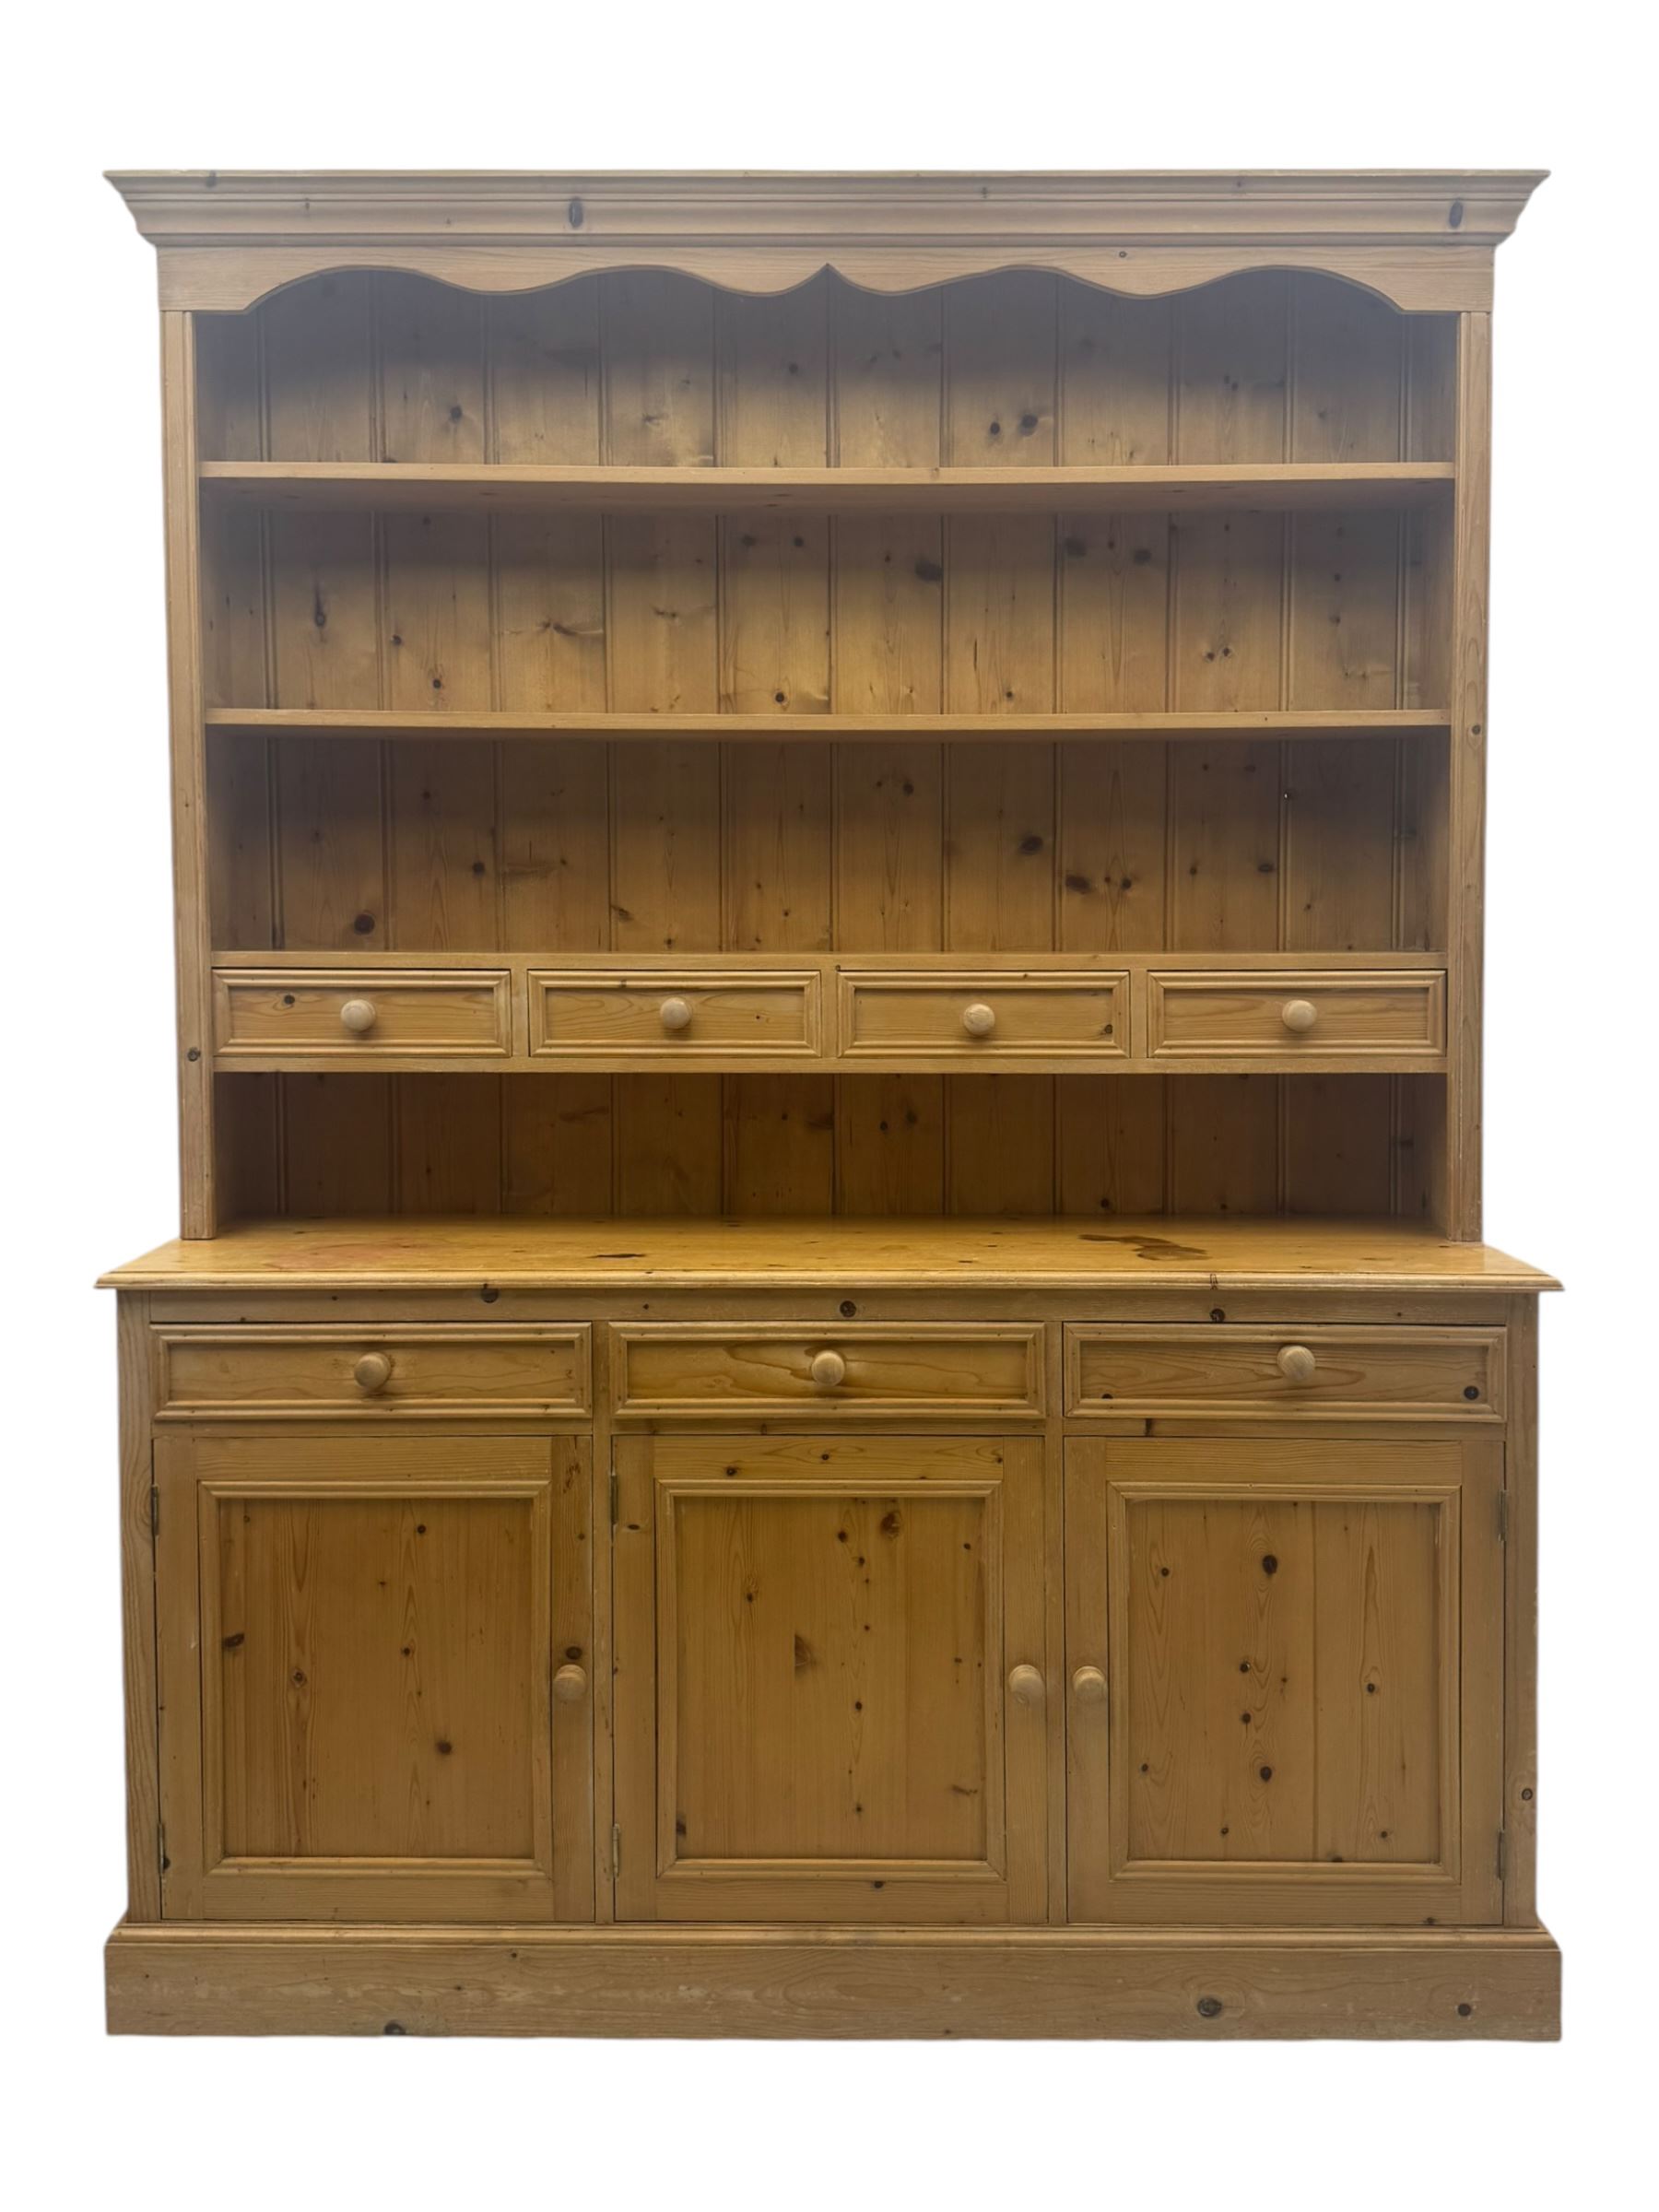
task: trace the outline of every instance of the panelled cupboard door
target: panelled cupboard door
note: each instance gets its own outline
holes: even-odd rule
[[[1489,1924],[1500,1921],[1502,1594],[1500,1440],[1394,1441],[1376,1435],[1276,1441],[1225,1438],[1071,1441],[1066,1447],[1065,1523],[1069,1915],[1073,1921],[1220,1924]]]
[[[1046,1911],[1041,1445],[1039,1440],[665,1436],[618,1439],[615,1559],[617,1916],[624,1921],[1003,1923],[1039,1921]]]
[[[585,1439],[300,1435],[284,1432],[167,1435],[156,1444],[165,1918],[464,1922],[593,1918],[590,1446]]]

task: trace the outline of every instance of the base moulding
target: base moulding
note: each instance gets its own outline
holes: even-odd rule
[[[106,1947],[108,2024],[112,2034],[350,2034],[819,2039],[1122,2038],[1554,2040],[1559,2035],[1560,1954],[1547,1930],[1340,1931],[862,1930],[321,1926],[139,1924],[122,1922]]]

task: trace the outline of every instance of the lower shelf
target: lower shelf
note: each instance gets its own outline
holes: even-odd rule
[[[123,1924],[106,1948],[108,2025],[113,2034],[360,2034],[807,2039],[1194,2039],[1554,2040],[1559,2035],[1560,1954],[1547,1931],[1247,1933],[1033,1929],[985,1931],[495,1927],[491,1929]]]

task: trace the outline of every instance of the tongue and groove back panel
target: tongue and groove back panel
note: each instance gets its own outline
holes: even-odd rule
[[[223,952],[1444,953],[1449,796],[1446,739],[1435,729],[1323,737],[1065,737],[1020,728],[1049,713],[1444,711],[1445,525],[1438,512],[1046,515],[323,512],[209,501],[203,524],[208,707],[430,712],[980,715],[1006,720],[1008,738],[318,736],[215,727],[207,737],[214,946]],[[830,466],[1439,460],[1451,456],[1453,317],[1411,316],[1331,278],[1249,274],[1168,300],[1121,300],[1063,278],[1020,271],[888,298],[824,276],[782,296],[742,297],[658,272],[582,279],[532,295],[485,300],[410,276],[329,276],[197,324],[203,456],[213,459]],[[1444,1082],[1437,1077],[220,1077],[221,1163],[236,1212],[484,1211],[1433,1211]]]

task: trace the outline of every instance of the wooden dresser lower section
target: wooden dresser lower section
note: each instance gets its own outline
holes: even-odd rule
[[[1533,1901],[1535,1277],[1499,1255],[1371,1229],[1343,1239],[1297,1229],[986,1227],[982,1273],[960,1239],[805,1229],[793,1241],[606,1222],[586,1247],[571,1229],[460,1231],[371,1275],[350,1228],[289,1232],[243,1273],[234,1238],[120,1272],[131,1886],[107,1959],[111,2027],[119,2032],[1545,2038],[1559,2031],[1559,1957]]]

